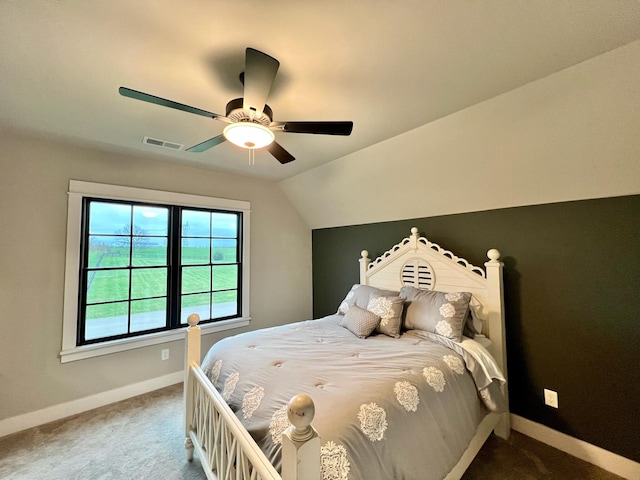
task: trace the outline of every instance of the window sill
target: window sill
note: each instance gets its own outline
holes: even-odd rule
[[[61,363],[65,363],[130,350],[185,339],[185,328],[146,335],[140,337],[128,338],[107,342],[76,347],[71,349],[61,351],[59,355]],[[250,317],[244,317],[200,325],[202,335],[248,326],[250,323]]]

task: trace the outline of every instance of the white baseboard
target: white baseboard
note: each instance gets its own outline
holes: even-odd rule
[[[162,388],[182,382],[184,378],[184,372],[180,371],[174,373],[89,396],[32,412],[0,420],[0,437],[14,433],[80,413]]]
[[[629,480],[640,480],[640,463],[631,460],[609,451],[562,433],[543,425],[511,413],[511,428],[530,437],[571,455],[581,459]]]

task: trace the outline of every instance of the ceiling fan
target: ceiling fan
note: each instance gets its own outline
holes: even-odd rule
[[[273,120],[273,111],[266,103],[279,67],[279,61],[264,53],[252,48],[246,48],[245,69],[240,75],[240,79],[243,84],[243,97],[234,99],[227,103],[225,116],[124,87],[119,87],[119,93],[123,96],[223,121],[227,124],[222,133],[203,142],[186,149],[189,152],[203,152],[227,140],[243,148],[253,150],[265,147],[282,165],[296,159],[275,141],[275,132],[334,135],[348,136],[352,133],[353,121],[288,121],[282,122]]]

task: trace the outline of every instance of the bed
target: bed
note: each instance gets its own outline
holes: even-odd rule
[[[195,451],[210,479],[361,480],[376,478],[441,480],[460,478],[492,431],[506,439],[510,431],[507,398],[502,273],[499,251],[489,250],[484,268],[478,267],[420,236],[415,226],[409,236],[372,261],[363,249],[360,260],[360,281],[345,294],[334,315],[229,337],[215,344],[200,363],[200,341],[197,314],[189,318],[185,391],[185,442],[190,460]]]

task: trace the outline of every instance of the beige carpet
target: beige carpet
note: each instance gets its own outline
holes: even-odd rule
[[[193,463],[187,463],[183,442],[182,385],[179,384],[0,439],[0,480],[124,480],[128,479],[199,480],[206,478],[196,458]],[[593,480],[620,480],[616,476],[515,432],[507,442],[491,436],[463,479],[468,480],[492,479],[509,480],[531,480],[535,479],[564,480],[570,479]]]
[[[156,479],[161,480],[206,479],[199,462],[187,463],[184,445],[182,402],[182,384],[173,386],[100,408],[0,439],[0,480],[95,480]]]

